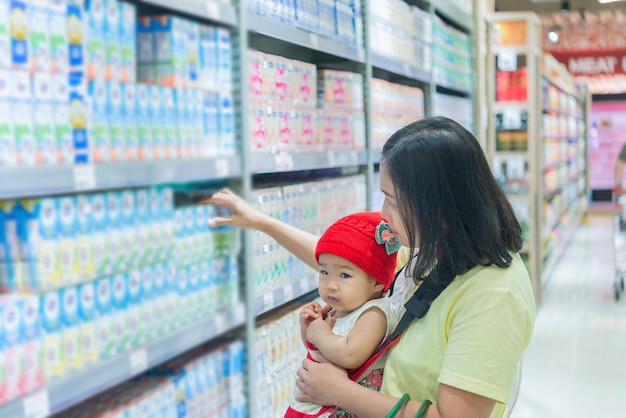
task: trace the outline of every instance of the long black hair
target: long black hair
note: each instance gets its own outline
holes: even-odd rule
[[[393,184],[399,212],[410,243],[420,250],[411,262],[416,264],[413,269],[413,276],[416,281],[425,276],[439,260],[445,262],[453,276],[464,273],[476,265],[493,265],[507,268],[512,262],[511,252],[518,252],[523,246],[521,228],[510,204],[495,179],[479,143],[471,133],[453,120],[443,117],[432,117],[412,123],[394,133],[384,145],[381,158],[381,170],[385,170]]]

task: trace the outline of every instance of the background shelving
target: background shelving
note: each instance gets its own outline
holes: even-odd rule
[[[588,110],[589,99],[584,86],[575,85],[572,76],[550,55],[541,53],[540,45],[541,27],[538,17],[534,13],[519,12],[515,13],[494,13],[490,19],[490,32],[495,42],[488,52],[488,65],[490,69],[491,95],[496,99],[490,108],[490,116],[494,123],[489,135],[489,150],[495,174],[520,219],[525,239],[525,256],[537,298],[541,299],[542,290],[558,257],[587,210],[587,170],[586,166]]]
[[[279,206],[270,208],[274,215],[319,234],[331,221],[350,211],[379,208],[375,169],[384,137],[412,120],[446,112],[451,107],[463,110],[453,115],[469,128],[473,126],[472,50],[473,12],[450,2],[357,1],[353,0],[304,2],[188,0],[128,0],[123,4],[136,6],[137,16],[171,15],[181,20],[191,35],[198,28],[199,38],[190,37],[182,49],[191,55],[180,58],[189,74],[161,77],[159,58],[141,56],[135,64],[140,70],[123,83],[147,89],[154,107],[144,116],[166,131],[170,118],[184,117],[179,126],[194,125],[195,132],[186,132],[184,151],[173,151],[168,160],[159,154],[159,129],[153,128],[155,159],[111,161],[105,159],[66,161],[52,166],[5,165],[4,158],[0,163],[0,200],[109,195],[152,187],[169,187],[179,199],[173,207],[188,214],[193,193],[204,193],[227,185],[252,202],[270,190],[280,190]],[[317,281],[314,272],[253,231],[232,236],[239,243],[230,247],[232,274],[239,274],[240,283],[226,283],[224,301],[233,300],[228,307],[182,325],[154,339],[149,339],[59,378],[0,407],[0,415],[45,417],[72,405],[225,334],[245,340],[245,400],[249,416],[262,417],[264,413],[283,406],[281,402],[270,407],[263,402],[273,398],[256,385],[266,376],[255,369],[269,355],[257,337],[271,316],[293,300],[314,295]],[[325,74],[354,86],[344,91],[355,100],[348,103],[334,96],[311,102],[289,101],[277,94],[254,98],[253,50],[272,57],[273,63],[285,63],[288,72],[314,67],[307,85],[310,100],[317,98],[318,76]],[[249,147],[254,125],[251,116],[258,99],[269,118],[280,112],[294,139],[299,134],[303,115],[317,121],[328,121],[328,114],[351,115],[332,123],[342,140],[316,142],[314,147],[305,147],[293,140],[272,145],[259,152]],[[189,260],[184,254],[209,238],[205,229],[190,231],[181,226],[173,232],[176,244],[172,250],[183,272],[190,275],[198,259]],[[203,110],[167,108],[174,113],[159,113],[159,99],[182,88],[201,92]],[[92,26],[93,4],[118,5],[114,0],[91,2],[81,10],[82,2],[71,0],[73,13],[85,19],[89,40],[99,39],[105,27]],[[106,114],[107,108],[94,107],[95,89],[88,89],[90,79],[82,81],[81,97],[94,115]],[[172,291],[179,298],[194,298],[192,291]],[[101,67],[114,72],[105,52]],[[336,92],[331,84],[318,90]],[[264,80],[277,87],[277,77]],[[85,59],[93,65],[94,55],[87,54]],[[393,48],[383,42],[384,38],[393,41]],[[6,103],[0,90],[0,108]],[[175,71],[176,59],[167,63]],[[284,373],[284,384],[293,385]],[[82,284],[95,278],[83,277]],[[195,76],[194,62],[200,65]],[[348,123],[346,130],[336,129]],[[171,280],[182,281],[176,274]]]

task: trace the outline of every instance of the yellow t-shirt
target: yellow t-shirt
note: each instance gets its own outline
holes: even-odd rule
[[[425,316],[411,323],[395,346],[390,349],[385,365],[382,392],[399,397],[408,392],[411,399],[420,401],[428,399],[436,403],[439,382],[493,399],[498,402],[490,418],[503,417],[522,353],[529,343],[535,322],[535,303],[528,273],[519,255],[514,253],[512,265],[506,269],[495,267],[478,266],[455,278],[433,303]]]

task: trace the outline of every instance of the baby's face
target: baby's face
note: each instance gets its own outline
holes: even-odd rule
[[[341,257],[331,254],[323,253],[319,255],[318,271],[319,269],[319,281],[318,290],[322,299],[335,310],[339,317],[343,316],[357,309],[366,302],[382,295],[383,286],[375,280],[353,263]]]

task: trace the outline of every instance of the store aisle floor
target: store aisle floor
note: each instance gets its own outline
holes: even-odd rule
[[[522,382],[517,402],[511,418],[601,418],[626,417],[626,300],[622,299],[616,303],[613,296],[614,266],[614,256],[612,242],[612,219],[605,206],[602,210],[592,208],[586,220],[576,233],[549,281],[544,294],[544,300],[539,306],[535,331],[532,341],[524,356],[522,370]]]

